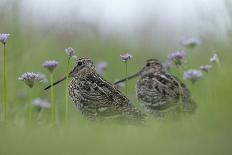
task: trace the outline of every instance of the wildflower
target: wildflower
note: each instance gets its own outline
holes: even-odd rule
[[[176,51],[178,52],[170,53],[167,58],[167,59],[172,62],[176,65],[181,65],[182,63],[182,59],[184,59],[186,55],[187,54],[183,51]]]
[[[68,56],[67,65],[66,72],[66,76],[68,76],[69,72],[70,59],[72,58],[76,59],[77,58],[75,54],[76,52],[73,48],[69,47],[70,48],[66,48],[65,51],[65,52]],[[69,112],[68,107],[69,106],[68,99],[68,79],[65,80],[65,86],[66,84],[65,89],[65,120],[69,119],[68,118],[68,110]]]
[[[213,65],[202,65],[204,66],[200,66],[200,70],[207,72],[209,71],[210,68],[211,70],[212,66]]]
[[[54,121],[55,123],[56,119],[56,111],[54,99],[54,94],[53,85],[54,81],[53,83],[54,76],[53,72],[56,67],[57,67],[58,63],[57,61],[53,60],[47,60],[49,61],[45,61],[43,64],[43,67],[48,69],[50,72],[50,80],[51,90],[50,97],[50,101],[52,108],[51,107],[52,111],[51,109],[52,113],[51,112],[52,121]]]
[[[163,66],[166,70],[170,70],[173,65],[171,61],[166,61],[163,65]]]
[[[108,65],[108,63],[104,61],[102,61],[96,64],[96,70],[99,75],[103,75],[103,74],[106,69]]]
[[[200,39],[192,37],[188,37],[190,38],[184,38],[181,42],[182,45],[186,47],[193,48],[197,46],[202,44],[202,41]]]
[[[77,52],[72,48],[70,47],[65,49],[65,53],[67,54],[69,58],[74,58],[75,60],[76,56],[75,53]]]
[[[120,56],[123,62],[124,60],[125,64],[125,76],[128,77],[128,70],[127,65],[127,61],[133,57],[133,56],[127,53],[126,54],[120,55]],[[125,85],[126,85],[125,89],[125,93],[127,96],[127,87],[128,89],[127,85],[128,87],[128,82],[127,81],[129,80],[126,80]]]
[[[37,73],[29,72],[27,72],[23,74],[18,78],[18,80],[23,81],[24,81],[26,85],[28,85],[31,89],[34,85],[34,84],[36,81],[42,83],[40,82],[45,82],[45,76],[41,74]]]
[[[9,34],[0,34],[0,42],[4,44],[6,44],[7,41],[9,36],[11,35]]]
[[[51,72],[53,72],[53,70],[57,67],[58,63],[57,61],[53,60],[47,60],[49,61],[45,61],[43,64],[43,67],[46,68]]]
[[[7,80],[6,67],[7,69],[6,65],[7,67],[6,62],[7,60],[6,55],[6,46],[5,46],[9,36],[11,35],[9,34],[0,34],[0,41],[3,45],[4,46],[3,53],[3,107],[2,105],[3,111],[2,110],[3,115],[3,119],[6,119],[7,117],[8,102],[7,99]]]
[[[118,89],[122,89],[121,88],[125,87],[125,83],[122,82],[117,84],[114,86]],[[115,83],[119,80],[115,80],[114,83]]]
[[[126,62],[133,57],[131,54],[127,53],[126,54],[120,55],[121,59]]]
[[[182,77],[186,80],[190,80],[193,84],[194,83],[198,80],[202,78],[203,76],[202,72],[199,70],[189,70],[184,72],[184,77]]]
[[[33,105],[38,108],[41,109],[46,109],[50,108],[50,105],[48,101],[40,98],[36,98],[38,99],[34,99],[32,102],[32,106]]]
[[[219,63],[219,59],[217,54],[215,52],[211,58],[210,57],[210,62],[213,63]]]

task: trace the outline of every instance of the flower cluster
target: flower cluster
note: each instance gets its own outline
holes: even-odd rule
[[[204,72],[208,72],[213,66],[208,64],[207,65],[203,65],[199,67],[199,70],[189,70],[185,72],[184,71],[184,76],[183,76],[185,80],[189,80],[193,83],[195,83],[195,82],[203,77],[203,75],[202,71]],[[217,55],[218,54],[212,54],[214,55],[210,58],[210,62],[213,63],[219,63],[219,59]]]
[[[72,48],[70,47],[65,49],[65,53],[67,54],[69,58],[73,58],[76,59],[77,58],[75,54],[76,54],[76,51]]]
[[[31,88],[33,87],[35,82],[45,82],[47,81],[45,77],[45,75],[39,73],[27,72],[23,74],[18,78],[18,80],[26,82],[24,83]]]
[[[46,68],[51,72],[53,72],[56,67],[58,66],[58,62],[54,60],[47,60],[49,61],[45,61],[43,64],[43,67]]]
[[[11,35],[9,34],[0,34],[0,42],[4,44],[6,44],[7,41],[9,36]]]
[[[184,77],[182,77],[186,80],[190,80],[193,84],[194,83],[198,80],[202,78],[203,76],[202,72],[199,70],[189,70],[184,72]]]
[[[124,61],[126,62],[133,57],[131,54],[127,53],[125,54],[120,55],[120,56],[123,62]]]
[[[182,60],[185,58],[186,54],[184,51],[178,51],[176,52],[170,53],[167,57],[168,61],[169,61],[178,66],[182,64]]]

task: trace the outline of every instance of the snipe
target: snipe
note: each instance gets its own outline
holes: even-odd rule
[[[53,86],[64,80],[69,77],[72,79],[69,85],[69,95],[72,101],[82,114],[93,120],[102,119],[113,119],[131,121],[142,121],[145,115],[143,114],[133,106],[127,97],[122,94],[119,90],[114,87],[114,85],[108,82],[101,77],[96,71],[95,67],[90,59],[86,58],[82,58],[77,60],[75,66],[68,76],[61,79],[54,83]],[[50,88],[52,86],[48,86],[46,89]]]
[[[187,112],[191,113],[195,111],[196,107],[196,104],[192,98],[190,92],[187,88],[184,83],[181,82],[178,78],[173,75],[169,74],[165,69],[159,60],[155,59],[150,59],[146,61],[146,65],[142,69],[142,70],[135,74],[118,81],[114,83],[116,84],[131,79],[138,76],[140,77],[137,83],[137,97],[139,101],[145,108],[147,112],[151,113],[155,115],[162,116],[170,111],[178,111]]]

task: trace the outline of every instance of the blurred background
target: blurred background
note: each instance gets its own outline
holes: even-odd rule
[[[7,45],[7,59],[8,95],[11,122],[7,125],[0,125],[0,155],[17,154],[152,154],[231,154],[232,126],[230,122],[232,117],[231,104],[231,90],[232,30],[232,0],[114,0],[0,0],[0,33],[11,33]],[[146,59],[155,58],[165,61],[168,53],[183,50],[187,53],[187,65],[184,69],[193,69],[208,63],[213,53],[217,53],[220,59],[221,65],[213,68],[204,78],[194,85],[185,81],[198,105],[198,110],[194,116],[186,116],[177,120],[164,120],[150,119],[145,127],[125,126],[110,124],[99,124],[86,121],[75,109],[70,102],[70,120],[68,124],[60,126],[54,129],[42,121],[34,127],[25,127],[24,116],[25,105],[29,102],[27,97],[29,92],[33,98],[41,97],[49,99],[49,92],[43,91],[46,84],[38,86],[29,91],[23,83],[17,80],[21,74],[28,71],[40,72],[50,75],[42,66],[43,61],[52,59],[59,61],[59,65],[55,72],[55,80],[65,74],[65,70],[67,58],[63,50],[68,47],[73,47],[77,52],[77,57],[90,57],[96,63],[100,61],[108,62],[107,69],[104,74],[104,78],[112,82],[125,76],[124,65],[121,61],[119,55],[127,52],[133,55],[133,59],[128,64],[130,75],[142,68]],[[63,120],[65,83],[55,87],[55,94],[60,120]],[[129,98],[138,108],[142,110],[135,96],[135,89],[136,79],[129,82]],[[183,46],[180,41],[191,37],[199,39],[201,44],[193,48]],[[171,72],[182,79],[182,73],[174,68]],[[0,46],[1,79],[2,80],[2,46]],[[1,83],[1,93],[2,95],[2,82]]]
[[[123,0],[125,1],[112,0],[108,1],[104,0],[78,0],[74,1],[56,0],[1,0],[1,28],[8,27],[13,23],[18,24],[16,28],[20,29],[22,33],[29,33],[28,30],[42,34],[54,33],[58,35],[62,35],[64,39],[79,38],[97,38],[100,40],[117,39],[124,43],[140,46],[162,48],[162,46],[173,45],[178,46],[178,41],[187,36],[191,36],[205,38],[211,38],[214,42],[226,43],[228,38],[231,34],[231,10],[232,2],[229,0],[191,0],[187,1],[179,0],[150,1],[134,0]]]

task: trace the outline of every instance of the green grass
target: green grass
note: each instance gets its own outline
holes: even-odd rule
[[[17,93],[23,90],[29,91],[23,82],[16,80],[20,75],[27,71],[44,72],[49,78],[49,73],[41,65],[45,60],[54,59],[60,62],[59,67],[54,71],[55,80],[65,75],[66,63],[66,56],[63,49],[70,46],[77,50],[77,57],[90,57],[96,62],[102,60],[108,61],[109,65],[104,78],[111,82],[124,76],[124,64],[120,59],[119,54],[130,52],[134,57],[128,64],[128,74],[134,73],[141,68],[147,58],[156,58],[164,60],[167,53],[155,51],[145,48],[134,48],[128,45],[112,40],[103,41],[96,38],[86,37],[80,37],[77,39],[65,39],[53,32],[46,35],[37,33],[33,34],[28,32],[12,32],[7,47],[7,65],[9,113],[7,122],[0,122],[0,155],[50,154],[113,154],[117,155],[122,154],[168,154],[177,155],[182,154],[205,155],[232,154],[231,141],[232,143],[232,126],[231,122],[232,114],[231,79],[232,75],[231,64],[231,47],[224,48],[219,45],[214,46],[221,60],[221,66],[216,66],[198,82],[194,86],[189,82],[185,82],[191,91],[194,98],[198,104],[196,114],[191,116],[184,116],[178,119],[160,120],[150,117],[144,126],[123,125],[111,123],[100,123],[90,122],[84,119],[75,109],[71,102],[69,110],[70,118],[66,124],[62,123],[65,117],[65,82],[54,87],[55,101],[58,108],[58,118],[61,122],[56,126],[52,126],[49,121],[50,115],[50,110],[45,111],[40,121],[35,121],[28,125],[25,119],[27,115],[26,107],[30,98],[18,98]],[[207,47],[200,47],[196,50],[188,53],[188,68],[195,68],[202,64],[207,64],[212,53]],[[36,86],[29,92],[33,98],[41,97],[49,100],[49,91],[42,90],[47,84]],[[135,98],[135,87],[136,79],[129,81],[128,96],[131,100],[138,108],[142,109]],[[37,111],[33,109],[33,118],[35,119],[37,115]],[[182,78],[175,69],[172,72]],[[2,69],[1,71],[1,82],[2,80]],[[2,55],[2,45],[0,51]],[[2,88],[1,90],[1,100],[2,98]]]

